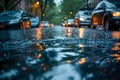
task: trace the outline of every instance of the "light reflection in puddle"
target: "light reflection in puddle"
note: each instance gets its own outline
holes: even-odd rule
[[[112,38],[115,38],[120,39],[120,31],[115,31],[110,34],[112,34]]]
[[[80,48],[85,46],[81,44],[78,44],[78,45]]]
[[[59,65],[54,67],[48,71],[44,74],[43,73],[43,78],[39,80],[82,80],[82,78],[80,74],[80,72],[78,72],[79,70],[76,66],[69,64],[61,64],[63,65]]]
[[[120,50],[120,43],[115,43],[114,47],[112,47],[112,51],[113,50],[115,51]]]
[[[36,43],[36,44],[38,51],[40,51],[44,49],[42,45],[38,43]]]
[[[42,56],[42,54],[40,53],[35,57],[38,59],[40,59]]]
[[[36,28],[35,32],[35,36],[37,40],[43,39],[42,38],[42,27],[40,28]]]
[[[79,38],[84,38],[85,29],[83,28],[79,28]]]
[[[73,61],[70,60],[66,60],[67,63],[71,63]]]
[[[73,63],[73,59],[77,58],[77,63],[80,65],[82,65],[86,63],[86,58],[78,58],[82,55],[85,57],[91,58],[86,54],[85,50],[86,51],[89,53],[96,53],[97,51],[97,54],[93,54],[93,56],[95,56],[97,61],[99,61],[99,65],[100,63],[100,61],[96,58],[100,58],[102,56],[96,57],[96,55],[102,55],[101,53],[105,53],[104,55],[106,56],[106,51],[108,50],[107,54],[112,52],[108,52],[112,49],[113,51],[117,51],[120,50],[120,44],[114,41],[113,42],[114,38],[120,39],[120,32],[110,32],[110,36],[108,40],[105,38],[104,40],[104,35],[102,35],[102,40],[98,38],[98,42],[96,39],[97,39],[95,35],[95,39],[86,39],[85,35],[86,36],[85,32],[89,32],[84,30],[86,29],[80,28],[76,31],[80,33],[74,34],[73,31],[75,31],[71,28],[66,29],[66,34],[63,35],[67,35],[66,36],[64,40],[64,36],[61,37],[62,34],[56,36],[59,37],[60,35],[60,38],[59,39],[51,40],[47,40],[43,42],[42,43],[43,35],[48,31],[42,31],[42,28],[38,28],[34,30],[36,31],[32,31],[30,32],[25,30],[25,32],[24,33],[20,31],[13,31],[14,34],[11,34],[10,39],[11,40],[13,40],[13,42],[8,42],[10,41],[4,43],[5,48],[9,49],[13,49],[17,50],[12,52],[11,53],[6,51],[6,53],[10,53],[10,55],[5,56],[5,58],[1,57],[4,59],[9,58],[11,59],[11,55],[16,55],[12,53],[19,53],[19,49],[23,49],[22,52],[24,54],[20,54],[21,59],[23,59],[24,60],[19,63],[24,64],[23,61],[28,58],[22,58],[29,55],[34,59],[29,59],[28,62],[27,66],[28,66],[31,68],[38,66],[38,65],[35,64],[39,64],[39,65],[43,70],[47,70],[49,65],[46,65],[47,63],[48,62],[42,58],[46,58],[44,55],[45,52],[48,58],[47,59],[49,62],[49,63],[53,65],[52,61],[57,61],[58,63],[64,61],[66,62],[64,63]],[[112,55],[114,58],[114,60],[120,62],[120,55],[117,53]],[[26,71],[30,70],[26,67],[22,67],[22,70]],[[69,38],[67,40],[67,37],[74,37],[75,34],[75,38]],[[100,48],[96,47],[97,44],[99,46],[104,48]],[[77,54],[76,52],[80,53],[82,52],[85,54]],[[96,48],[91,49],[91,46],[96,46],[94,47]],[[57,71],[55,71],[50,74],[54,74],[53,76],[57,75],[53,73]],[[18,35],[19,33],[22,35],[19,35],[13,36],[17,33]],[[102,33],[95,34],[98,35],[100,34],[100,37]],[[36,51],[38,52],[30,53],[30,52],[34,52],[32,51]],[[81,39],[79,38],[84,38],[85,36],[85,39]],[[111,45],[115,45],[112,47],[111,49]],[[63,43],[67,43],[65,44],[63,46]],[[49,34],[48,32],[49,35],[53,35],[53,34]],[[18,41],[15,39],[18,38]],[[3,45],[2,41],[1,44],[2,45]],[[57,76],[59,77],[59,73]],[[53,33],[55,31],[51,32]],[[109,42],[110,44],[110,45],[108,44]],[[41,63],[42,60],[43,59],[43,63],[42,61]],[[0,65],[3,66],[3,64]],[[68,75],[70,74],[68,73],[67,73]],[[28,39],[30,38],[31,40]],[[12,43],[12,48],[11,46]],[[103,44],[105,45],[100,45]],[[14,60],[16,60],[15,58]],[[108,62],[110,62],[109,60]],[[60,80],[62,80],[61,78]],[[8,37],[8,34],[7,35]],[[5,36],[6,38],[6,35]],[[14,41],[15,40],[17,41]],[[108,41],[109,40],[111,41]],[[49,46],[46,46],[47,45]],[[66,48],[63,48],[64,47]],[[28,52],[29,50],[29,53]],[[54,53],[56,54],[53,54]],[[42,74],[42,71],[41,72]]]
[[[72,34],[72,28],[70,27],[67,28],[65,28],[64,31],[65,35],[69,37],[72,37],[73,32]]]
[[[78,61],[79,63],[80,64],[84,64],[86,62],[86,58],[82,58]]]
[[[120,54],[116,54],[118,53],[112,55],[116,61],[120,62]]]

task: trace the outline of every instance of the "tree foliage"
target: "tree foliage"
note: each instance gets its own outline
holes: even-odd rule
[[[47,20],[53,23],[58,24],[59,20],[60,20],[59,17],[60,13],[59,15],[58,8],[55,6],[50,6],[52,7],[48,7],[46,11],[45,21],[46,20]]]
[[[64,18],[66,16],[68,18],[73,18],[76,12],[79,11],[80,7],[81,8],[83,1],[84,0],[63,0],[60,6],[61,6],[61,12],[63,15]]]
[[[57,13],[56,9],[56,6],[53,0],[49,0],[46,10],[45,19],[46,20],[53,22],[54,15],[55,17]]]
[[[49,9],[52,9],[54,5],[55,5],[54,0],[37,0],[40,2],[39,7],[42,20],[44,20],[44,16],[46,16],[47,12],[46,14],[46,9],[48,13]]]
[[[22,1],[20,0],[15,0],[17,1],[13,0],[0,0],[0,9],[1,11],[6,10],[11,10],[15,9],[15,7]]]

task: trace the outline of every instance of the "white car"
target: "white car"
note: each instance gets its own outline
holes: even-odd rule
[[[85,10],[83,11],[78,11],[75,16],[75,26],[80,26],[78,27],[85,26],[90,26],[91,22],[91,11],[87,11]]]
[[[40,27],[50,27],[50,23],[47,21],[41,21],[40,23]]]

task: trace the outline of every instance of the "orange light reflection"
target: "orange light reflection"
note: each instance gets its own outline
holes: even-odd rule
[[[70,60],[66,60],[67,63],[71,63],[73,61]]]
[[[36,57],[36,58],[40,59],[42,56],[43,55],[39,53]]]
[[[114,31],[116,32],[112,32],[112,38],[116,38],[120,39],[120,32],[118,31]]]
[[[115,43],[114,47],[112,47],[112,51],[113,50],[115,51],[120,50],[120,43]]]
[[[36,28],[36,32],[35,33],[36,35],[35,36],[37,40],[40,40],[42,37],[42,27],[38,28]]]
[[[116,54],[118,53],[112,55],[116,61],[120,62],[120,54]]]
[[[85,37],[84,36],[85,29],[83,28],[79,28],[79,37],[81,38]]]
[[[72,35],[72,29],[73,28],[69,27],[65,29],[65,35],[67,35],[69,37],[73,36]]]
[[[37,43],[36,46],[37,46],[39,51],[43,50],[43,46],[41,44]]]
[[[78,62],[80,63],[78,64],[83,64],[87,61],[86,60],[85,58],[81,58]]]

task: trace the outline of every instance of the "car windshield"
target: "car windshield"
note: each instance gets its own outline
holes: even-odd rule
[[[90,12],[86,11],[84,12],[80,12],[80,15],[90,15]]]

